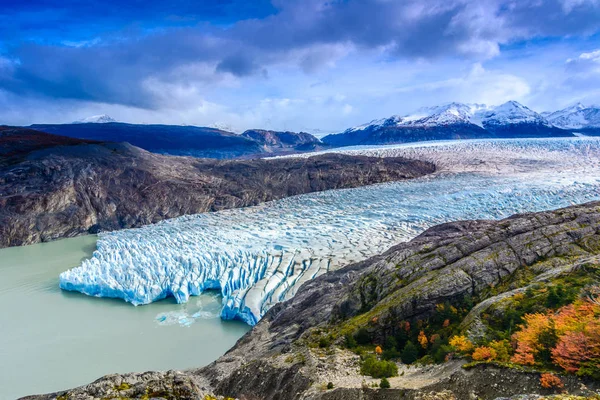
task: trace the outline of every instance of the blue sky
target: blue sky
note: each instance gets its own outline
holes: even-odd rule
[[[141,123],[164,123],[220,126],[239,131],[250,128],[260,128],[334,132],[377,118],[409,112],[419,107],[453,101],[499,104],[512,98],[540,111],[562,108],[576,102],[600,103],[600,0],[396,0],[282,0],[144,1],[4,0],[0,2],[0,124],[65,123],[91,115],[108,114],[121,121]]]

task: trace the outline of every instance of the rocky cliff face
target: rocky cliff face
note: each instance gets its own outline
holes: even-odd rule
[[[330,189],[345,188],[417,177],[433,172],[435,168],[431,163],[401,159],[385,159],[336,155],[325,155],[301,159],[226,161],[167,156],[150,153],[128,144],[97,143],[53,136],[29,130],[7,129],[0,133],[0,149],[5,155],[0,161],[0,247],[21,245],[107,230],[135,227],[182,215],[254,205],[267,201],[304,193]]]
[[[338,343],[344,333],[361,326],[367,327],[374,338],[398,328],[398,320],[425,319],[433,313],[438,305],[447,301],[451,304],[468,294],[476,303],[466,321],[470,325],[477,317],[477,312],[500,294],[542,284],[559,276],[580,271],[582,265],[598,264],[600,249],[600,201],[555,211],[520,215],[499,221],[462,221],[434,227],[413,240],[394,247],[384,254],[324,275],[305,284],[293,299],[277,305],[223,357],[205,368],[184,372],[111,375],[78,389],[33,398],[46,399],[144,398],[153,397],[191,399],[201,399],[209,393],[246,399],[466,399],[471,398],[492,399],[530,393],[550,394],[551,390],[540,387],[538,372],[499,368],[488,364],[465,371],[457,361],[435,366],[417,368],[401,366],[402,375],[390,379],[393,389],[379,390],[368,388],[373,380],[361,376],[358,371],[358,356],[338,346],[314,346],[320,338],[327,337]],[[584,382],[573,376],[564,378],[565,387],[572,393],[591,396],[599,390],[598,383]],[[335,389],[324,389],[329,381]]]
[[[300,133],[285,131],[274,131],[268,130],[254,129],[245,131],[242,136],[254,140],[262,145],[265,151],[269,152],[285,150],[292,151],[314,151],[326,147],[319,139],[309,133],[301,132]]]

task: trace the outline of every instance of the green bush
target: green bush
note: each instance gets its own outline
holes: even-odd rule
[[[383,358],[382,359],[386,360],[399,359],[401,355],[399,351],[398,352],[395,348],[391,348],[393,349],[384,350],[381,356]]]
[[[434,359],[431,355],[427,354],[419,359],[416,363],[422,365],[430,365],[435,363]]]
[[[388,381],[386,377],[382,378],[380,383],[379,386],[380,388],[385,389],[389,389],[391,386],[389,381]]]
[[[378,360],[374,355],[369,355],[362,361],[361,368],[361,374],[371,376],[375,378],[385,378],[395,376],[397,376],[398,372],[397,366],[394,362],[382,360],[383,361]]]
[[[404,347],[401,353],[401,359],[403,363],[407,364],[411,364],[415,362],[418,358],[419,355],[417,347],[410,341],[408,341]]]
[[[362,345],[366,345],[371,343],[372,339],[370,334],[366,328],[361,328],[354,334],[354,338],[358,344]]]
[[[454,350],[452,346],[445,344],[440,345],[435,351],[433,355],[433,358],[436,363],[441,363],[445,361],[446,357],[448,354],[453,352]]]
[[[328,337],[321,337],[319,341],[319,347],[322,348],[326,348],[330,346],[331,344],[331,339]]]
[[[345,336],[345,345],[348,349],[352,349],[356,347],[357,346],[357,342],[353,335],[347,334]]]
[[[397,343],[396,339],[392,336],[388,336],[385,341],[384,348],[386,350],[395,350],[397,347]]]
[[[330,390],[334,388],[334,384],[332,382],[328,382],[327,387],[328,390]]]

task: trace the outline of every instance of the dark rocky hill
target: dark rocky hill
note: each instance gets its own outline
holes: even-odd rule
[[[322,139],[325,144],[332,146],[368,145],[381,144],[407,143],[412,142],[438,140],[479,139],[496,137],[488,131],[476,125],[468,123],[459,123],[451,125],[441,126],[415,127],[413,126],[373,126],[362,130],[348,131],[344,133],[328,135]]]
[[[240,157],[247,157],[258,156],[265,153],[282,153],[304,151],[311,151],[316,147],[313,145],[321,141],[308,133],[280,132],[253,130],[241,135],[214,128],[173,125],[132,124],[113,122],[107,123],[84,123],[45,125],[31,125],[32,129],[62,136],[107,142],[127,142],[135,146],[155,153],[224,159]]]
[[[107,230],[135,227],[182,215],[253,205],[288,196],[329,189],[346,188],[417,177],[433,172],[435,167],[430,163],[399,158],[385,159],[336,155],[332,154],[300,159],[250,160],[224,161],[154,154],[125,143],[103,143],[60,137],[25,129],[3,128],[0,132],[0,150],[5,156],[0,159],[0,247],[21,245]]]
[[[99,143],[95,141],[80,139],[48,134],[43,132],[27,129],[4,126],[0,126],[0,157],[1,155],[0,163],[16,162],[22,159],[21,157],[33,151],[58,146],[71,146],[75,145]]]

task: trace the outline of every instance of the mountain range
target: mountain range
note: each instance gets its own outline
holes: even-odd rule
[[[227,158],[250,157],[265,155],[293,153],[317,150],[325,147],[321,141],[308,133],[282,132],[262,130],[249,130],[241,134],[234,133],[215,128],[178,125],[140,124],[132,124],[117,122],[105,115],[87,118],[71,124],[58,124],[30,125],[31,129],[68,137],[106,142],[126,142],[154,153],[223,159]]]
[[[467,104],[455,102],[433,107],[424,107],[411,114],[401,116],[397,115],[377,120],[348,129],[341,133],[325,136],[321,141],[332,146],[340,146],[374,144],[387,144],[431,140],[498,138],[567,137],[581,135],[600,135],[600,108],[584,106],[580,104],[556,112],[540,114],[515,101],[510,101],[498,106],[487,106],[483,104]]]
[[[411,114],[392,116],[347,129],[341,133],[327,135],[320,139],[309,133],[252,129],[239,134],[217,128],[180,125],[132,124],[117,122],[107,115],[92,116],[69,124],[31,125],[30,128],[58,135],[81,139],[116,142],[128,142],[133,145],[155,153],[212,158],[247,158],[315,151],[333,147],[356,145],[375,145],[438,140],[501,138],[533,138],[591,136],[600,136],[600,108],[579,104],[554,112],[538,113],[515,101],[510,101],[498,106],[489,106],[482,104],[468,104],[455,102],[432,107],[424,107]]]

